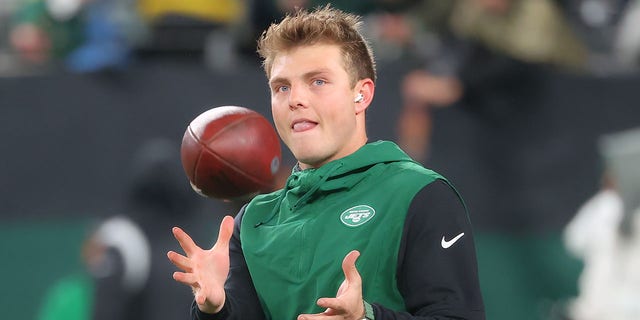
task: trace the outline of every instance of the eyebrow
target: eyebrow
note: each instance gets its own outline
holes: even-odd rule
[[[327,74],[331,71],[327,68],[321,68],[319,69],[310,71],[303,74],[302,77],[305,79],[313,78],[314,77],[323,74]],[[269,81],[269,85],[272,86],[275,84],[289,83],[288,79],[284,77],[277,77],[275,78],[274,78]]]

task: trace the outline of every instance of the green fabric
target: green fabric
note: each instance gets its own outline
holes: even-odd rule
[[[15,26],[22,24],[32,24],[38,27],[47,34],[51,43],[51,53],[54,58],[59,58],[64,57],[80,45],[84,40],[84,23],[80,13],[64,21],[59,21],[50,15],[45,2],[40,0],[31,0],[25,2],[17,11],[13,17],[12,25]]]
[[[474,233],[478,255],[478,267],[486,313],[486,319],[497,320],[517,320],[564,319],[568,316],[563,315],[566,302],[577,295],[578,278],[582,268],[582,262],[574,257],[564,248],[562,233],[558,232],[539,234],[509,234],[485,231]]]
[[[37,320],[90,320],[91,314],[93,303],[93,286],[91,280],[88,276],[81,274],[64,277],[55,284],[47,293],[45,297],[45,301]]]
[[[240,234],[244,256],[264,310],[268,319],[294,319],[299,313],[315,313],[323,311],[314,303],[321,297],[334,297],[345,276],[340,266],[347,252],[355,249],[362,252],[356,265],[363,279],[363,295],[365,300],[371,303],[381,303],[394,310],[404,310],[405,306],[396,284],[397,255],[407,210],[413,196],[422,188],[435,180],[444,178],[414,162],[392,142],[380,141],[364,146],[352,155],[329,163],[320,168],[295,172],[289,177],[285,189],[254,198],[245,211]]]

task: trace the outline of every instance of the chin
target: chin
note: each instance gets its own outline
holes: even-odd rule
[[[334,153],[328,152],[328,150],[323,150],[322,146],[318,145],[318,141],[314,142],[300,143],[296,145],[292,145],[290,148],[295,158],[301,163],[311,167],[318,167],[328,162],[327,160],[331,158]]]
[[[298,161],[306,167],[312,167],[316,168],[320,166],[326,162],[326,157],[315,156],[310,154],[295,154],[294,152],[294,155]]]
[[[320,166],[318,165],[320,162],[314,158],[304,157],[296,157],[296,158],[302,167],[305,168],[311,167],[316,168]]]

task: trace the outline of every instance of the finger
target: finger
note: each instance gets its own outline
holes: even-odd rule
[[[180,228],[179,227],[175,227],[171,229],[174,235],[174,236],[179,243],[181,247],[185,252],[189,257],[198,247],[189,235]]]
[[[173,251],[169,251],[167,254],[168,259],[177,267],[182,270],[186,272],[192,272],[191,264],[191,260],[184,256],[180,254]]]
[[[361,282],[359,273],[355,265],[355,263],[361,253],[355,249],[347,254],[343,260],[342,264],[342,268],[345,275],[345,280],[350,283],[354,281]]]
[[[206,295],[205,295],[201,293],[196,293],[195,296],[195,300],[198,305],[204,305],[206,301]]]
[[[323,308],[328,309],[325,313],[326,315],[327,311],[331,311],[331,313],[342,313],[346,311],[344,304],[340,299],[336,298],[321,298],[317,300],[317,305]]]
[[[341,319],[336,316],[332,316],[328,315],[325,313],[319,313],[315,314],[302,314],[297,317],[297,320],[318,320],[322,319],[322,320]]]
[[[234,225],[234,221],[233,217],[229,216],[225,216],[221,223],[217,241],[216,244],[217,247],[228,248],[229,242],[233,233]]]
[[[183,284],[193,287],[197,285],[197,280],[194,274],[190,273],[178,272],[174,272],[173,275],[173,279]]]

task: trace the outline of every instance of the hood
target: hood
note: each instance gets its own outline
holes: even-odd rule
[[[296,210],[315,198],[323,194],[348,190],[367,176],[353,173],[362,172],[377,164],[404,161],[415,162],[394,143],[389,141],[377,141],[363,146],[351,155],[330,162],[319,168],[301,170],[296,165],[284,188],[278,192],[279,196],[277,203],[267,220],[256,225],[256,227],[269,221],[275,217],[283,203],[292,211]]]
[[[286,192],[290,192],[301,196],[312,190],[326,192],[337,191],[341,189],[348,189],[362,179],[362,175],[351,175],[351,173],[364,171],[370,167],[380,163],[385,163],[403,161],[413,161],[410,157],[399,148],[395,143],[387,141],[378,141],[365,145],[349,156],[330,162],[317,169],[295,170],[287,181],[285,188]]]

